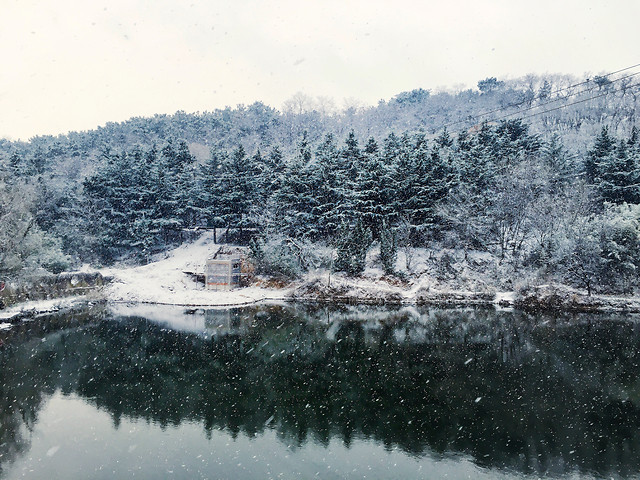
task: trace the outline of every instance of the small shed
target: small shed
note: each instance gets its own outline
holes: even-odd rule
[[[205,283],[207,289],[222,291],[227,291],[240,286],[242,261],[241,256],[225,256],[223,255],[207,261],[205,269]]]

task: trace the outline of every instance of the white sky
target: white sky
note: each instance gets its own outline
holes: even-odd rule
[[[530,73],[568,73],[578,75],[609,72],[640,63],[640,0],[435,0],[273,0],[220,0],[190,1],[166,0],[0,0],[0,137],[27,139],[34,135],[92,129],[107,122],[162,113],[206,111],[260,101],[280,109],[284,101],[300,91],[312,96],[332,97],[339,106],[349,97],[371,105],[413,88],[474,87],[478,80],[491,76],[510,79]]]

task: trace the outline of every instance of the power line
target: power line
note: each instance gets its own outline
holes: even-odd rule
[[[541,108],[545,106],[565,100],[573,96],[579,95],[585,93],[589,93],[593,91],[596,87],[590,87],[592,88],[582,90],[578,92],[540,104],[523,109],[522,110],[506,114],[502,116],[493,119],[493,121],[499,120],[538,108]],[[610,81],[610,84],[635,76],[640,74],[640,71],[632,74]],[[592,98],[598,98],[607,94],[611,91],[607,91],[603,94]],[[565,106],[573,105],[575,103],[572,103]],[[630,88],[628,85],[626,88]],[[561,106],[557,108],[563,108]],[[556,110],[554,109],[549,111]]]
[[[554,111],[574,105],[597,99],[615,92],[615,88],[613,91],[608,91],[598,95],[577,101],[540,112],[537,112],[521,118],[522,120]],[[636,83],[636,84],[625,87],[625,88],[629,89],[637,87],[640,87],[640,83]]]
[[[583,103],[603,97],[615,92],[616,88],[602,93],[598,95],[579,100],[568,104],[563,105],[540,112],[533,113],[529,115],[518,118],[521,120],[526,120],[533,117],[545,114],[551,112],[555,111],[575,105]],[[635,84],[625,87],[625,89],[633,89],[640,86],[640,82]],[[513,115],[511,114],[506,116]],[[499,118],[495,120],[499,120]]]
[[[610,89],[600,94],[583,99],[539,112],[520,117],[520,120],[524,120],[547,113],[555,111],[575,105],[597,99],[622,90],[624,88],[625,90],[632,89],[636,87],[640,87],[640,82],[635,84],[625,86],[622,88]],[[515,112],[498,117],[489,121],[497,121],[533,109],[529,108],[518,112]],[[556,103],[556,101],[552,101],[544,104],[536,106],[532,108],[539,108],[545,105]],[[640,72],[624,77],[627,78],[639,74]],[[581,93],[583,93],[588,90],[583,90]],[[592,91],[592,88],[588,91]]]
[[[478,119],[487,115],[509,109],[510,108],[520,106],[530,101],[526,99],[522,101],[509,104],[502,107],[487,111],[468,117],[464,120],[460,120],[443,125],[441,128],[447,128],[462,123],[468,122],[472,120]],[[587,79],[583,81],[554,91],[549,95],[556,95],[561,92],[583,85],[587,84],[593,81],[592,79]],[[598,78],[605,78],[615,74],[630,70],[637,67],[640,67],[640,63],[605,74],[596,76]],[[566,98],[579,94],[589,90],[588,88],[579,92],[563,97]],[[627,76],[611,81],[612,83],[628,77]],[[540,98],[539,95],[530,100],[533,101]],[[537,105],[533,107],[528,108],[536,108],[542,105]],[[639,73],[636,73],[629,76],[637,75]],[[560,101],[557,99],[553,101]]]
[[[587,79],[583,81],[563,88],[561,88],[556,90],[548,95],[556,95],[561,92],[583,85],[590,83],[594,79]],[[513,106],[519,106],[527,102],[527,100],[523,100],[523,101],[507,105],[491,111],[481,113],[476,116],[482,116],[509,108]],[[640,66],[640,63],[632,66],[622,69],[603,75],[598,75],[595,77],[601,78],[605,78],[612,75],[635,68]],[[612,81],[613,82],[621,79],[617,79]],[[630,76],[637,75],[636,73]],[[535,96],[532,101],[536,99]],[[627,78],[626,76],[621,78]],[[540,97],[538,94],[538,100]]]

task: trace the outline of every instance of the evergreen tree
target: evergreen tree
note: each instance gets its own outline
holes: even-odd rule
[[[397,243],[397,237],[395,231],[391,229],[386,221],[383,221],[380,233],[380,257],[384,273],[388,275],[393,275],[395,272],[395,265],[397,257],[398,248]]]
[[[411,137],[405,134],[402,138],[402,149],[394,166],[394,178],[393,182],[395,195],[393,212],[396,219],[403,218],[410,226],[413,244],[419,243],[426,233],[433,232],[440,221],[436,212],[439,204],[446,200],[454,178],[452,169],[448,164],[448,148],[442,148],[437,145],[430,151],[424,134],[419,133]]]
[[[309,237],[316,237],[318,233],[318,226],[312,213],[314,205],[313,197],[315,193],[310,187],[311,183],[310,177],[312,168],[311,163],[312,156],[306,133],[302,137],[298,146],[297,155],[285,165],[283,172],[279,177],[278,182],[279,188],[274,193],[275,214],[278,230],[286,235],[294,238]]]
[[[17,152],[12,152],[9,158],[9,167],[12,175],[17,177],[20,176],[28,175],[29,173],[21,157]]]
[[[379,155],[377,144],[374,139],[370,138],[365,148],[353,195],[354,209],[359,215],[366,227],[370,229],[376,238],[379,234],[383,217],[391,214],[390,198],[392,198],[391,169]]]
[[[274,197],[276,208],[276,220],[279,230],[286,235],[294,238],[309,237],[316,237],[318,233],[315,217],[311,214],[312,203],[311,192],[309,188],[309,174],[308,167],[303,164],[301,158],[295,158],[286,167],[280,178],[280,189],[275,193]]]
[[[336,245],[336,260],[333,267],[337,271],[343,271],[352,276],[359,275],[365,270],[366,262],[366,256],[373,240],[370,230],[364,226],[359,219],[351,229],[346,223],[340,227]]]
[[[611,137],[607,126],[603,126],[599,135],[596,139],[594,147],[590,152],[589,150],[585,163],[584,168],[587,180],[590,185],[596,185],[599,181],[600,175],[602,171],[602,159],[612,154],[615,149],[615,140]]]
[[[271,150],[266,158],[264,158],[262,168],[260,174],[260,188],[264,202],[266,201],[275,195],[281,187],[282,177],[286,167],[283,154],[280,148],[276,145]]]
[[[411,203],[416,200],[418,179],[418,173],[416,169],[415,156],[415,149],[407,132],[405,132],[397,143],[397,148],[393,148],[395,142],[390,141],[389,136],[385,150],[386,155],[391,151],[390,146],[395,152],[395,156],[391,158],[393,167],[392,174],[391,183],[394,194],[392,204],[393,219],[396,220],[401,217],[409,218],[414,207]],[[413,225],[413,219],[409,219]]]
[[[33,153],[31,160],[31,167],[30,174],[35,176],[44,174],[47,166],[47,156],[43,150],[42,147],[38,146]]]
[[[619,204],[624,202],[629,203],[640,203],[640,165],[638,161],[639,153],[637,149],[629,146],[629,143],[621,140],[616,144],[615,138],[610,135],[607,128],[604,126],[596,140],[593,148],[589,153],[585,163],[585,171],[588,181],[597,191],[601,201]]]
[[[139,149],[135,149],[131,154],[131,171],[130,171],[132,186],[136,191],[132,198],[131,213],[133,215],[131,247],[136,249],[141,257],[148,260],[151,253],[160,247],[161,232],[158,223],[162,220],[156,209],[158,198],[155,181],[154,170],[156,168],[157,152],[154,146],[150,151],[146,153]]]
[[[442,131],[440,135],[436,138],[435,142],[439,147],[443,148],[447,148],[452,146],[453,145],[453,141],[450,136],[448,132],[446,126]]]
[[[225,221],[221,215],[221,198],[224,186],[223,177],[223,166],[228,160],[226,152],[218,148],[211,148],[209,159],[200,167],[199,174],[199,180],[196,194],[199,216],[207,227],[217,228],[221,228],[225,226]],[[217,236],[214,229],[214,241],[217,241]]]
[[[134,241],[132,224],[134,219],[133,210],[133,194],[130,171],[131,163],[126,153],[111,155],[107,153],[108,157],[104,168],[84,182],[85,193],[93,200],[94,216],[94,227],[96,234],[96,247],[100,256],[107,261],[113,261],[121,255],[129,251]]]
[[[155,159],[152,167],[153,183],[153,196],[155,200],[154,217],[158,230],[162,236],[162,242],[169,245],[176,237],[176,233],[181,227],[181,216],[182,212],[180,194],[177,183],[176,178],[179,172],[180,166],[178,162],[176,153],[171,142],[168,142]]]
[[[558,135],[553,135],[549,141],[542,149],[542,157],[545,163],[548,167],[551,174],[551,183],[550,187],[555,190],[571,182],[575,177],[576,169],[571,157],[562,143]]]
[[[197,212],[195,199],[192,194],[195,177],[194,158],[190,153],[186,142],[180,140],[176,147],[170,139],[161,152],[161,166],[164,170],[163,180],[166,197],[163,201],[165,205],[164,212],[170,215],[175,228],[185,228],[195,224]]]
[[[376,138],[370,137],[368,140],[366,145],[364,149],[364,153],[367,154],[371,155],[373,154],[377,154],[379,150],[378,145],[375,139]]]
[[[249,212],[253,203],[258,197],[256,193],[258,189],[256,181],[258,168],[247,155],[243,147],[239,145],[223,165],[218,190],[218,216],[222,218],[225,226],[229,228],[237,228],[241,229],[250,226]]]
[[[384,139],[384,145],[382,158],[387,165],[393,165],[401,153],[402,148],[400,140],[394,132],[392,132]]]
[[[309,182],[308,186],[313,194],[309,199],[311,206],[311,223],[316,226],[317,233],[324,238],[333,236],[341,223],[347,222],[352,215],[353,205],[347,165],[336,147],[333,135],[327,135],[317,148],[313,162],[309,166]]]
[[[603,201],[616,204],[625,203],[639,203],[640,199],[639,168],[638,170],[637,155],[633,151],[628,148],[626,142],[620,141],[615,151],[604,157],[600,158],[598,165],[598,174],[594,181],[601,198]]]
[[[640,137],[640,133],[635,125],[632,128],[630,136],[627,143],[629,147],[633,148],[638,146],[638,144]]]
[[[353,130],[351,130],[345,142],[345,145],[341,152],[341,156],[344,162],[344,168],[346,176],[346,179],[349,183],[349,187],[352,188],[355,183],[358,173],[360,170],[362,159],[362,153],[360,150],[359,145]]]

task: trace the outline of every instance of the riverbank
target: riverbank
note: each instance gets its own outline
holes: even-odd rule
[[[32,278],[28,281],[5,284],[5,288],[0,293],[0,330],[10,328],[10,324],[41,315],[66,311],[85,304],[105,301],[104,288],[112,280],[99,272],[86,270]]]
[[[277,282],[265,277],[252,277],[249,286],[226,292],[208,290],[188,272],[203,272],[206,260],[214,255],[221,247],[206,233],[198,240],[165,253],[162,257],[144,266],[120,266],[97,270],[83,269],[81,287],[85,288],[86,278],[99,278],[99,282],[84,295],[20,303],[0,312],[0,324],[6,325],[24,318],[59,310],[84,301],[103,301],[113,304],[125,303],[171,305],[189,307],[224,307],[248,305],[264,301],[293,301],[388,305],[406,304],[410,305],[448,307],[477,306],[501,308],[515,308],[530,311],[595,311],[640,313],[640,297],[594,295],[589,296],[584,292],[557,284],[522,286],[517,291],[498,288],[490,284],[490,276],[497,273],[486,267],[490,261],[486,254],[464,257],[467,263],[449,264],[449,271],[429,270],[429,262],[433,262],[433,253],[415,252],[413,271],[397,276],[386,276],[376,264],[375,251],[369,256],[367,269],[360,277],[350,277],[324,269],[311,270],[302,278],[289,283]],[[79,272],[61,275],[70,284],[67,293],[81,293],[77,279]],[[499,286],[511,286],[505,282],[495,282]],[[407,259],[399,258],[399,265]],[[454,255],[445,252],[449,259]],[[64,297],[65,290],[59,290]]]
[[[504,308],[515,308],[531,311],[557,310],[566,311],[599,311],[640,312],[640,297],[589,295],[579,290],[558,284],[513,286],[513,282],[491,280],[503,278],[489,255],[481,252],[470,253],[455,261],[455,253],[446,251],[437,253],[417,249],[412,253],[412,267],[398,276],[388,276],[378,267],[375,249],[367,258],[367,268],[360,277],[351,277],[320,268],[310,271],[302,278],[286,284],[266,277],[252,277],[249,286],[226,292],[211,291],[184,272],[203,272],[206,259],[211,257],[222,247],[205,234],[198,240],[168,252],[163,258],[144,266],[100,270],[103,276],[113,278],[103,291],[108,302],[161,304],[200,307],[239,306],[265,301],[306,301],[357,304],[399,304],[430,305],[442,307],[477,306]],[[401,253],[398,260],[398,270],[407,264]]]
[[[251,277],[248,286],[225,292],[208,290],[186,272],[203,272],[205,263],[222,246],[214,243],[210,236],[204,235],[192,244],[186,244],[167,253],[165,257],[147,265],[128,268],[114,268],[101,270],[102,275],[113,280],[103,291],[108,302],[129,302],[189,306],[193,307],[246,305],[262,301],[315,301],[358,304],[384,304],[493,305],[501,302],[507,306],[513,298],[512,292],[498,292],[488,289],[477,291],[459,288],[441,289],[434,279],[427,275],[414,278],[385,276],[370,260],[370,267],[359,277],[350,277],[321,268],[308,272],[303,278],[287,283],[260,276]]]
[[[52,299],[22,302],[0,311],[0,330],[8,330],[13,324],[38,317],[38,316],[43,315],[68,311],[83,305],[96,303],[101,300],[97,297],[84,295],[82,296],[76,296]]]

